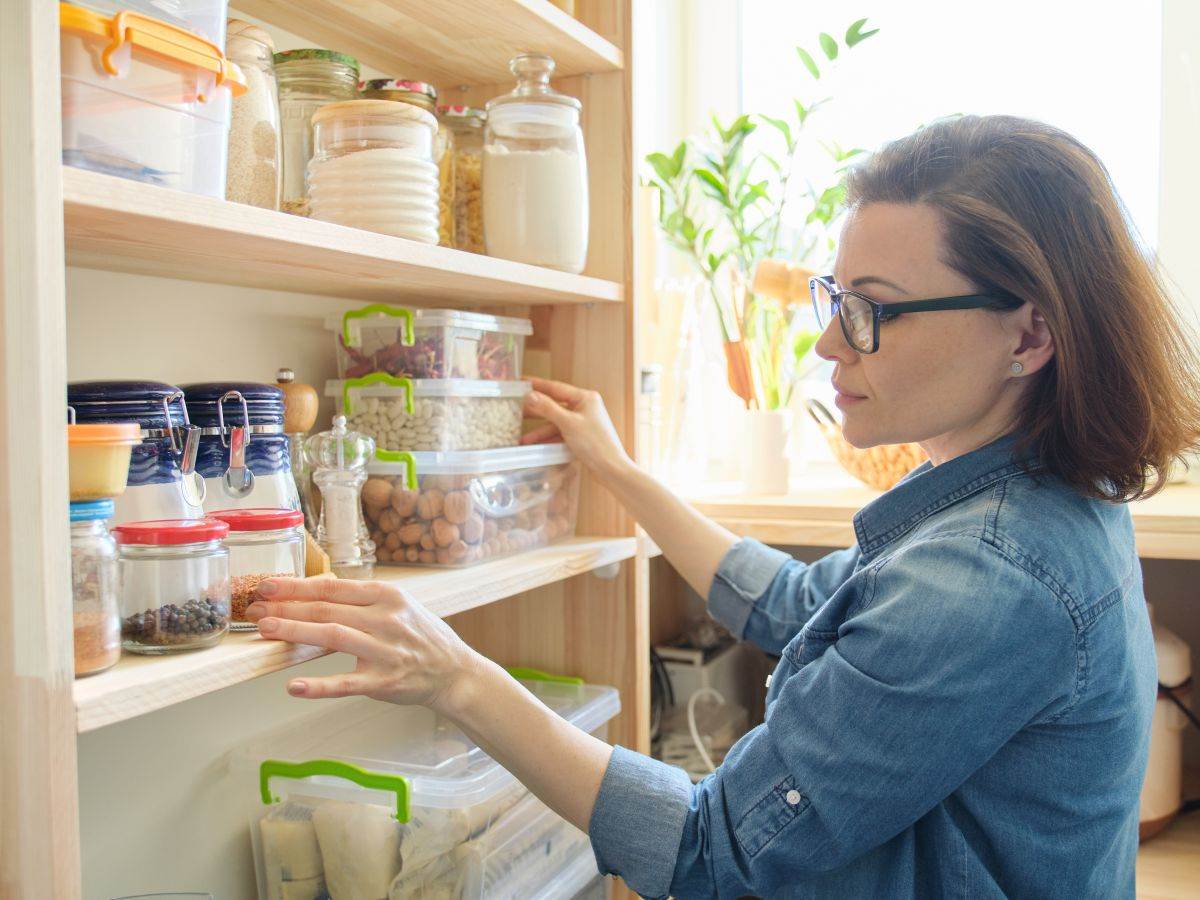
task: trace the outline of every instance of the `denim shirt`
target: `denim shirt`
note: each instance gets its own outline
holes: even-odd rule
[[[811,897],[834,898],[1134,897],[1139,802],[1157,682],[1154,652],[1129,513],[1124,505],[1084,498],[1058,479],[1026,471],[1005,439],[932,468],[927,462],[855,516],[856,545],[806,565],[752,540],[741,540],[724,557],[708,598],[710,612],[740,637],[782,657],[770,680],[765,721],[735,744],[716,773],[694,786],[682,770],[618,747],[606,771],[588,830],[599,866],[647,897]]]

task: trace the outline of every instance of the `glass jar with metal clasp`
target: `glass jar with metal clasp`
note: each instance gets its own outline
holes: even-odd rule
[[[186,519],[201,516],[205,497],[205,483],[195,470],[201,430],[191,423],[183,392],[177,386],[151,381],[89,381],[68,384],[67,400],[75,425],[128,423],[138,426],[139,437],[130,454],[126,489],[114,497],[113,525],[152,519]]]
[[[196,467],[206,484],[205,513],[230,509],[261,508],[300,509],[300,499],[291,470],[289,440],[284,430],[284,392],[275,385],[245,382],[209,382],[183,386],[193,420],[201,430]]]

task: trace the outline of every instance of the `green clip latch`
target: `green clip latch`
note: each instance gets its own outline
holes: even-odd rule
[[[402,346],[411,346],[415,343],[414,324],[414,315],[411,309],[383,304],[371,304],[359,309],[346,312],[343,316],[342,335],[345,347],[358,346],[360,341],[354,339],[351,327],[352,321],[375,315],[383,315],[403,319],[401,342]]]
[[[260,794],[264,804],[280,802],[280,798],[272,794],[269,783],[272,776],[297,780],[317,776],[326,776],[344,779],[367,789],[393,792],[396,796],[396,819],[403,824],[409,821],[409,785],[403,776],[372,772],[345,762],[325,759],[319,759],[298,763],[275,760],[266,760],[260,764]]]
[[[564,684],[576,686],[581,686],[585,684],[584,679],[577,677],[551,674],[540,670],[524,667],[509,667],[505,670],[517,680],[536,681],[557,684]]]
[[[343,414],[349,417],[353,412],[353,403],[350,390],[358,388],[379,384],[403,389],[405,393],[405,411],[410,416],[414,414],[413,382],[410,378],[393,376],[386,373],[377,372],[361,377],[344,380],[343,389]]]
[[[412,453],[405,451],[398,451],[382,449],[377,449],[375,455],[377,460],[382,462],[403,464],[405,468],[404,480],[405,488],[409,491],[417,491],[416,462]]]

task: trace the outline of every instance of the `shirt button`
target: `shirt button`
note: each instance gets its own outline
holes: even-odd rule
[[[791,806],[795,806],[799,804],[802,798],[800,792],[797,790],[793,789],[788,791],[785,797],[786,802]]]

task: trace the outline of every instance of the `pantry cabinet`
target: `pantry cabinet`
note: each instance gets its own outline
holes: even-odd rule
[[[195,874],[209,871],[222,899],[253,896],[245,813],[222,799],[223,758],[258,729],[297,714],[281,685],[295,671],[331,671],[343,664],[316,651],[233,634],[211,650],[158,659],[127,657],[108,673],[73,680],[64,405],[68,379],[144,377],[179,383],[237,379],[268,381],[282,364],[314,384],[336,374],[325,319],[365,300],[469,308],[534,318],[529,369],[600,391],[627,446],[634,445],[633,185],[630,0],[578,0],[574,19],[546,0],[286,0],[234,0],[234,9],[319,45],[350,52],[374,70],[432,81],[451,103],[476,104],[509,90],[508,59],[520,51],[545,51],[559,63],[555,88],[580,99],[591,196],[587,267],[579,276],[402,240],[62,166],[61,162],[58,7],[47,0],[8,0],[0,9],[0,323],[0,489],[6,494],[0,544],[0,896],[40,898],[108,897],[124,871],[129,891],[213,888]],[[586,477],[581,489],[577,538],[464,570],[378,567],[375,578],[391,581],[445,617],[473,645],[504,664],[530,666],[618,688],[621,710],[607,733],[611,741],[648,751],[648,567],[631,519],[608,493]],[[185,836],[186,847],[171,848],[169,831]],[[169,881],[171,872],[189,873],[185,884]]]

